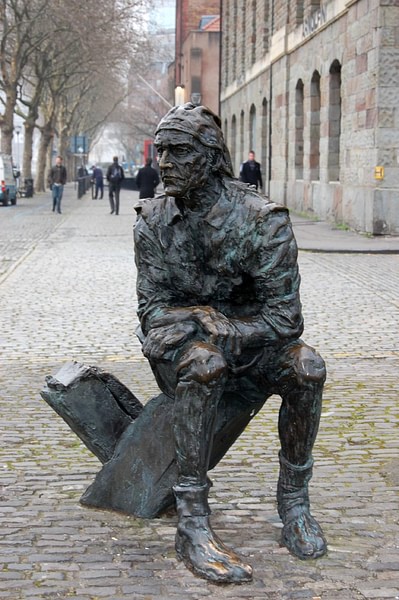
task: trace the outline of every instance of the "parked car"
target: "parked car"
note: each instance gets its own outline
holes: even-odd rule
[[[9,202],[14,206],[17,202],[17,182],[14,173],[12,159],[10,155],[0,153],[0,202],[5,206],[7,206]]]

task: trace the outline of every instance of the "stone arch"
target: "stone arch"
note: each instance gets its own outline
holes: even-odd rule
[[[239,143],[240,161],[242,162],[244,159],[244,131],[245,117],[244,110],[241,110],[240,117],[240,126],[239,139]]]
[[[250,108],[249,119],[249,149],[251,149],[255,150],[256,146],[256,108],[254,104],[252,104]]]
[[[304,85],[302,79],[299,79],[295,89],[295,175],[296,179],[303,179],[304,161]]]
[[[268,103],[266,98],[263,98],[262,105],[261,130],[261,152],[260,161],[261,163],[262,177],[265,173],[265,183],[266,181],[267,165],[268,151],[267,153],[268,145],[268,122],[267,118],[268,114]]]
[[[330,66],[329,75],[329,88],[328,127],[328,177],[329,181],[339,181],[340,173],[340,148],[341,126],[341,65],[338,60],[334,60]]]
[[[235,115],[233,115],[231,121],[231,137],[230,148],[232,163],[234,166],[236,163],[236,158],[237,160],[236,152],[237,130],[237,120]]]
[[[316,69],[313,73],[311,80],[310,95],[310,154],[309,158],[310,174],[310,178],[315,181],[320,179],[320,140],[321,120],[320,113],[321,105],[320,82],[320,74]]]

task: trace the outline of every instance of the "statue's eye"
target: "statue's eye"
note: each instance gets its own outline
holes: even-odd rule
[[[174,149],[174,154],[178,156],[183,156],[187,155],[190,151],[190,148],[187,146],[176,146]]]

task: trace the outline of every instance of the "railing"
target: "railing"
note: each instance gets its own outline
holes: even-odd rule
[[[77,195],[78,199],[80,198],[90,189],[91,185],[91,177],[90,175],[86,175],[82,177],[78,177],[77,182]]]

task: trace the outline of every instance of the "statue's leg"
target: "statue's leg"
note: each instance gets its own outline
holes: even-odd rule
[[[300,342],[290,347],[284,361],[283,369],[284,375],[280,382],[280,391],[282,402],[279,417],[279,433],[281,445],[280,460],[280,470],[277,493],[278,511],[284,525],[282,532],[282,542],[293,554],[302,559],[316,558],[325,554],[327,548],[322,529],[310,513],[308,483],[311,478],[313,462],[312,451],[319,425],[322,401],[322,392],[326,374],[324,361],[313,349]]]
[[[224,358],[216,347],[202,343],[191,345],[182,356],[178,366],[178,382],[176,387],[173,429],[174,434],[178,467],[178,481],[173,490],[175,495],[178,520],[176,539],[176,550],[178,555],[193,572],[206,579],[219,582],[238,582],[249,581],[252,576],[252,570],[250,566],[243,563],[235,553],[226,548],[213,531],[209,521],[208,488],[207,473],[218,405],[227,379],[227,366]]]

